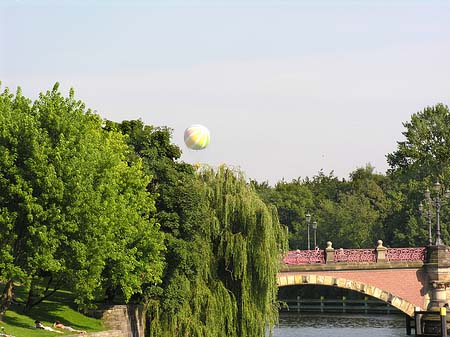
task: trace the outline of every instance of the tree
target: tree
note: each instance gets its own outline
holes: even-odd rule
[[[447,106],[440,104],[433,106],[427,107],[423,110],[412,115],[410,121],[403,123],[406,130],[402,133],[407,140],[398,142],[397,150],[387,155],[387,159],[390,166],[390,174],[396,174],[404,180],[402,181],[413,179],[422,180],[428,177],[435,179],[439,178],[445,181],[449,181],[450,175],[450,112]]]
[[[313,196],[311,192],[301,179],[294,179],[290,182],[281,181],[276,184],[274,188],[270,188],[267,184],[259,184],[253,180],[252,183],[261,198],[267,203],[274,205],[277,209],[279,220],[281,224],[287,226],[289,233],[289,245],[290,249],[305,249],[307,246],[307,230],[305,220],[305,215],[313,210]]]
[[[398,142],[396,151],[387,155],[387,159],[390,166],[388,174],[395,183],[392,187],[392,195],[397,204],[396,210],[387,220],[391,227],[390,231],[395,241],[406,245],[422,245],[426,243],[426,224],[418,212],[418,205],[424,198],[423,194],[425,190],[438,180],[447,185],[450,185],[450,112],[447,106],[440,104],[426,108],[412,115],[410,121],[403,123],[406,129],[403,133],[405,140]],[[444,241],[449,240],[447,224],[446,208],[442,213],[442,232]]]
[[[316,208],[322,200],[338,201],[340,194],[349,190],[347,182],[343,179],[341,180],[335,176],[333,170],[326,176],[322,170],[311,179],[307,177],[304,182],[311,192],[314,197],[315,204]]]
[[[146,189],[156,197],[154,215],[164,235],[166,249],[163,253],[165,260],[171,262],[165,264],[162,287],[159,291],[163,300],[167,287],[171,282],[172,276],[178,273],[189,275],[195,273],[198,268],[195,264],[201,264],[201,257],[195,262],[196,256],[190,254],[193,250],[193,239],[199,232],[198,226],[203,214],[199,196],[200,190],[196,184],[197,179],[194,170],[191,165],[176,161],[181,155],[180,149],[170,141],[171,137],[171,129],[164,127],[157,127],[145,125],[139,120],[117,122],[107,121],[105,129],[110,131],[117,130],[124,134],[132,151],[132,156],[140,158],[143,163],[144,171],[153,178]],[[183,288],[178,288],[178,296],[182,296]],[[174,301],[174,306],[179,305]],[[151,292],[156,289],[147,290]]]
[[[176,145],[171,143],[171,130],[166,127],[158,127],[146,125],[139,120],[117,122],[107,121],[105,128],[111,131],[117,130],[125,135],[128,143],[133,151],[133,155],[142,159],[145,172],[153,178],[147,188],[156,198],[156,207],[154,215],[163,233],[166,249],[163,253],[165,261],[164,270],[160,287],[156,287],[150,284],[145,288],[145,295],[141,300],[147,302],[151,322],[150,326],[153,335],[162,335],[162,329],[169,335],[169,320],[176,320],[177,315],[187,315],[186,310],[191,310],[188,304],[191,300],[192,288],[204,274],[205,231],[208,215],[204,197],[204,188],[191,165],[177,161],[182,153]],[[195,315],[203,308],[193,308]],[[151,314],[158,313],[156,317]]]
[[[148,126],[139,121],[108,122],[105,127],[110,130],[118,130],[125,134],[136,155],[142,158],[146,172],[153,177],[148,189],[157,196],[155,215],[165,236],[165,242],[167,249],[164,253],[166,263],[160,288],[150,286],[146,290],[150,335],[159,337],[184,336],[244,336],[245,326],[258,324],[258,330],[249,332],[248,336],[257,336],[263,327],[258,319],[262,319],[262,323],[272,321],[276,313],[274,291],[276,291],[275,277],[283,241],[283,231],[280,227],[274,210],[266,206],[241,176],[224,167],[217,171],[205,168],[197,172],[191,165],[178,161],[181,151],[170,142],[171,130],[165,127]],[[253,316],[247,311],[256,302],[260,305],[252,311]],[[255,287],[253,291],[249,291],[250,284]],[[248,303],[242,308],[242,302]]]
[[[356,248],[366,248],[374,246],[373,232],[373,228],[378,218],[377,212],[372,208],[368,199],[358,194],[343,194],[338,203],[328,200],[324,202],[323,207],[319,214],[322,222],[323,231],[333,243],[335,247]]]
[[[318,224],[317,234],[319,247],[325,247],[326,241],[331,241],[336,245],[341,245],[341,238],[339,235],[339,227],[341,224],[337,222],[336,214],[339,209],[339,203],[341,196],[349,190],[348,183],[343,179],[341,180],[336,177],[332,170],[327,176],[322,170],[311,179],[307,177],[304,181],[304,186],[308,188],[313,198],[313,204],[310,209],[310,213]]]
[[[201,264],[197,265],[197,273],[190,278],[180,273],[178,268],[166,290],[166,299],[179,300],[178,310],[166,312],[165,306],[171,302],[162,302],[159,307],[154,305],[150,314],[151,320],[151,336],[224,336],[263,336],[265,327],[274,325],[277,312],[276,298],[277,288],[275,280],[281,254],[285,246],[285,233],[279,224],[275,209],[267,206],[244,179],[240,173],[236,173],[225,167],[221,167],[217,170],[203,168],[199,170],[198,191],[202,192],[203,221],[199,222],[197,234],[194,239],[196,244],[193,253],[201,259]],[[178,293],[177,288],[189,290],[183,298],[170,296]]]
[[[371,237],[371,244],[374,245],[377,240],[381,239],[388,245],[390,237],[386,236],[385,229],[386,231],[385,224],[386,219],[392,212],[393,208],[395,205],[389,197],[389,193],[392,186],[392,182],[390,178],[384,175],[374,172],[375,169],[372,165],[368,164],[364,167],[358,168],[350,174],[350,178],[349,185],[351,194],[356,195],[363,199],[367,200],[369,206],[373,213],[370,233]],[[363,201],[361,205],[365,205]]]
[[[85,108],[83,103],[74,99],[73,90],[67,99],[59,93],[57,83],[52,91],[40,95],[33,105],[18,92],[15,97],[5,90],[1,96],[1,106],[0,146],[5,155],[0,163],[0,184],[4,192],[0,201],[0,232],[2,263],[0,267],[1,276],[11,287],[16,281],[26,285],[29,290],[27,308],[36,303],[63,285],[74,291],[79,306],[88,306],[97,295],[106,292],[104,280],[120,288],[126,299],[136,292],[140,292],[142,282],[159,282],[162,269],[162,261],[159,253],[163,247],[158,227],[149,214],[154,208],[154,198],[145,190],[150,179],[143,174],[141,159],[130,160],[129,149],[121,134],[103,131],[101,118]],[[11,290],[5,287],[2,311],[7,308]]]

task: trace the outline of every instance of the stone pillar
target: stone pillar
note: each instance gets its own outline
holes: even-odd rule
[[[447,289],[450,288],[450,256],[448,252],[448,247],[444,245],[440,245],[436,246],[427,246],[427,260],[425,264],[425,269],[429,280],[430,302],[428,306],[429,309],[434,308],[439,308],[441,307],[450,300],[447,295]]]
[[[334,263],[334,248],[332,246],[332,242],[328,240],[327,245],[325,252],[325,255],[326,263]]]
[[[430,301],[429,308],[441,308],[444,304],[448,302],[447,299],[447,289],[450,288],[450,282],[439,282],[433,281],[430,285],[431,298]]]
[[[385,262],[386,260],[386,256],[387,248],[383,246],[383,242],[382,240],[378,240],[377,245],[378,243],[376,250],[376,262]]]
[[[448,247],[444,245],[427,246],[427,256],[425,265],[424,265],[428,280],[428,290],[430,301],[426,310],[439,313],[440,309],[445,304],[449,302],[450,298],[448,293],[450,292],[450,257],[448,251]],[[439,315],[426,315],[425,313],[423,320],[425,333],[433,334],[434,333],[440,333],[440,319]]]

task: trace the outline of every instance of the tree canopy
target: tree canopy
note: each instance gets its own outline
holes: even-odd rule
[[[392,193],[398,204],[396,211],[392,213],[391,218],[396,223],[390,222],[391,226],[396,227],[393,231],[394,240],[404,242],[404,245],[425,244],[427,236],[425,223],[419,212],[419,205],[424,198],[424,193],[427,188],[431,188],[434,183],[439,181],[449,187],[450,183],[450,112],[447,106],[443,104],[438,104],[434,106],[429,106],[411,116],[411,120],[403,124],[406,129],[403,133],[405,140],[398,142],[396,151],[387,155],[387,159],[390,166],[388,174],[395,183]],[[448,220],[447,209],[443,207],[441,217],[442,224],[441,228],[444,241],[450,240],[447,224]]]
[[[284,228],[280,226],[275,208],[265,204],[239,172],[235,172],[225,167],[221,167],[216,170],[205,168],[200,169],[198,186],[203,210],[203,221],[198,223],[198,232],[194,239],[195,245],[193,251],[197,273],[189,277],[177,270],[173,277],[177,282],[172,284],[187,290],[183,298],[177,297],[178,305],[176,310],[172,310],[171,302],[153,300],[153,310],[151,314],[151,336],[239,336],[263,336],[266,326],[272,327],[277,316],[277,296],[276,276],[282,252],[287,248],[284,244],[286,238]],[[171,297],[169,292],[166,297]]]
[[[33,104],[21,94],[20,88],[15,96],[6,89],[0,96],[0,149],[3,154],[0,160],[0,186],[2,190],[0,202],[0,276],[10,287],[5,287],[2,312],[6,309],[9,303],[14,282],[25,284],[29,291],[27,306],[31,306],[48,294],[49,289],[57,289],[63,285],[74,291],[77,303],[82,307],[88,306],[111,286],[119,288],[127,300],[133,293],[141,291],[141,284],[147,282],[159,282],[162,270],[162,239],[155,221],[150,216],[155,207],[153,198],[146,189],[150,179],[141,170],[142,162],[138,157],[130,161],[129,149],[121,134],[103,131],[100,117],[86,109],[83,103],[74,99],[73,90],[67,98],[60,95],[57,83],[52,90],[40,95]]]

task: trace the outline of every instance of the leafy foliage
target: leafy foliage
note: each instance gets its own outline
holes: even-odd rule
[[[391,208],[385,189],[388,185],[388,178],[379,174],[374,174],[374,168],[369,165],[364,168],[360,168],[351,173],[349,181],[336,179],[332,173],[326,175],[321,172],[311,179],[295,179],[289,183],[283,181],[278,183],[272,188],[263,184],[253,183],[262,197],[276,206],[280,217],[280,222],[287,225],[290,231],[290,237],[289,244],[291,249],[307,249],[307,226],[305,218],[306,213],[310,213],[313,220],[318,223],[317,232],[319,247],[325,247],[326,241],[331,240],[335,247],[358,248],[372,247],[376,241],[373,236],[383,237],[383,222]],[[310,226],[310,239],[312,248],[313,232]]]
[[[146,126],[140,121],[125,121],[121,123],[108,122],[106,128],[110,130],[119,130],[128,136],[128,141],[137,156],[142,158],[146,172],[154,177],[148,189],[157,196],[155,215],[165,236],[166,250],[164,254],[166,262],[161,287],[147,287],[147,297],[151,336],[261,336],[265,323],[272,324],[277,313],[276,302],[276,285],[275,278],[284,238],[275,210],[265,205],[241,175],[224,167],[216,171],[205,168],[196,173],[191,165],[176,161],[181,153],[170,141],[170,129]]]
[[[403,124],[406,129],[403,134],[407,140],[398,142],[398,147],[396,151],[386,156],[391,169],[391,173],[396,173],[399,177],[406,178],[402,181],[413,179],[421,180],[429,177],[442,179],[448,181],[450,177],[450,112],[447,106],[438,103],[436,106],[426,107],[423,111],[413,114],[410,121]]]
[[[409,245],[425,244],[427,236],[425,223],[418,212],[419,204],[424,198],[423,194],[426,188],[431,188],[432,184],[439,180],[448,186],[450,182],[450,112],[447,106],[440,104],[426,108],[412,115],[411,120],[403,124],[406,129],[403,133],[406,139],[398,143],[397,150],[387,155],[387,159],[391,168],[388,173],[395,182],[393,190],[396,200],[401,204],[392,215],[393,219],[397,220],[395,224],[391,222],[390,225],[397,227],[392,231],[394,240]],[[444,208],[441,215],[442,222],[441,226],[444,242],[450,240],[448,233],[448,222],[447,209]]]
[[[275,280],[280,256],[284,248],[285,232],[279,224],[275,209],[267,206],[244,179],[240,173],[236,173],[225,167],[220,167],[217,171],[207,168],[200,169],[199,176],[203,189],[204,221],[199,224],[199,231],[194,240],[197,248],[193,253],[200,258],[201,263],[197,264],[198,272],[191,280],[185,275],[178,273],[174,276],[177,286],[189,290],[184,298],[174,298],[179,304],[176,311],[167,310],[168,302],[159,303],[154,300],[151,315],[151,336],[263,336],[265,327],[274,325],[277,314],[276,297],[277,289]]]
[[[12,286],[14,281],[25,284],[29,288],[28,309],[49,294],[48,290],[53,287],[53,291],[62,285],[72,288],[76,295],[76,302],[83,307],[90,303],[105,291],[107,286],[118,287],[127,300],[133,294],[141,291],[142,282],[159,282],[162,269],[162,261],[159,253],[162,248],[162,238],[154,221],[150,217],[150,212],[154,210],[154,200],[146,190],[150,179],[143,174],[141,159],[129,160],[128,147],[119,133],[103,132],[101,119],[85,108],[83,103],[74,99],[72,90],[68,98],[62,97],[56,84],[52,91],[40,95],[33,105],[18,91],[15,97],[5,90],[0,97],[0,148],[5,154],[0,163],[0,183],[3,190],[0,201],[0,236],[2,261],[0,267],[1,277]],[[9,299],[4,298],[3,311],[7,307]],[[11,291],[5,288],[5,294]]]
[[[289,233],[289,246],[296,249],[306,249],[306,240],[302,240],[306,235],[307,230],[305,224],[305,216],[313,207],[313,196],[310,189],[298,178],[289,183],[284,181],[278,182],[272,190],[265,183],[259,184],[255,181],[251,182],[263,200],[268,203],[276,206],[280,223],[288,227]]]

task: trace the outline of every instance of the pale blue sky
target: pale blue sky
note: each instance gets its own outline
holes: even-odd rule
[[[370,163],[381,173],[387,169],[385,155],[395,150],[397,141],[402,140],[403,122],[409,120],[411,114],[439,102],[450,104],[450,1],[108,1],[62,1],[0,0],[0,80],[13,90],[19,85],[28,96],[35,97],[58,81],[65,93],[74,86],[76,95],[103,117],[117,121],[140,118],[148,124],[169,126],[174,129],[173,139],[183,150],[182,160],[216,165],[223,163],[240,168],[251,178],[272,183],[282,179],[312,176],[322,169],[327,173],[333,169],[337,176],[346,178],[355,169]],[[211,144],[206,150],[194,152],[183,146],[183,130],[191,124],[203,124],[211,130]]]

